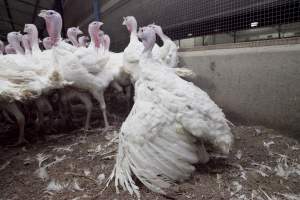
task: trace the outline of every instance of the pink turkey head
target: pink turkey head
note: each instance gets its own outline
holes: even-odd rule
[[[129,32],[136,32],[137,30],[137,22],[135,18],[136,17],[130,16],[126,16],[128,17],[124,17],[123,20],[124,20],[122,24],[123,26],[124,24],[127,28]]]
[[[24,51],[20,44],[20,43],[22,40],[22,34],[18,32],[11,32],[7,35],[7,39],[10,45],[15,49],[17,53],[22,54],[24,54]]]
[[[145,47],[144,52],[147,51],[151,51],[156,41],[156,34],[154,30],[152,28],[148,27],[143,27],[139,29],[138,33],[138,37],[142,40],[144,47]]]
[[[49,35],[51,39],[51,44],[53,45],[57,45],[57,44],[61,38],[62,23],[62,19],[61,15],[57,12],[53,10],[41,10],[40,14],[37,16],[39,16],[45,19],[46,23],[47,30]]]
[[[90,35],[91,39],[91,40],[94,44],[96,48],[99,48],[100,46],[100,34],[99,36],[100,32],[100,29],[103,24],[102,22],[94,21],[89,24],[88,31]]]
[[[87,41],[88,43],[89,37],[87,36],[80,36],[78,40],[79,42],[79,46],[82,47],[86,47],[87,45]]]
[[[79,47],[79,44],[77,39],[78,35],[83,34],[83,32],[78,28],[80,27],[70,27],[72,28],[68,28],[67,33],[68,38],[72,43],[74,46]]]
[[[5,53],[8,54],[16,54],[16,50],[12,47],[13,46],[9,44],[5,46]]]
[[[47,38],[44,38],[42,42],[45,49],[47,50],[52,48],[51,39],[50,37],[45,37]]]

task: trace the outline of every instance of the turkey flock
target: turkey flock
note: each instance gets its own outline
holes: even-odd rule
[[[19,105],[33,105],[36,109],[36,120],[39,128],[43,126],[45,116],[53,111],[53,107],[57,107],[62,118],[66,117],[70,111],[69,102],[73,99],[77,99],[84,105],[86,112],[84,130],[88,130],[93,106],[92,97],[99,103],[102,117],[104,121],[104,131],[109,129],[104,92],[110,86],[120,92],[125,92],[129,105],[131,94],[132,84],[134,89],[134,103],[119,132],[118,141],[118,149],[115,166],[108,180],[108,184],[114,181],[117,192],[119,186],[141,199],[139,189],[136,183],[137,179],[152,191],[166,195],[166,189],[177,183],[188,179],[195,170],[194,164],[200,163],[207,163],[210,156],[207,149],[212,146],[211,152],[228,155],[233,143],[233,136],[225,116],[222,111],[209,97],[206,93],[192,83],[182,79],[193,76],[193,72],[184,68],[177,68],[178,61],[177,48],[176,44],[164,34],[160,26],[153,24],[138,29],[137,20],[132,16],[124,17],[123,25],[127,27],[130,34],[130,42],[123,52],[115,53],[110,51],[110,37],[101,30],[103,23],[98,21],[91,22],[88,27],[89,37],[83,35],[82,31],[77,27],[72,27],[67,30],[67,39],[61,39],[62,21],[61,15],[53,10],[42,10],[39,15],[45,20],[47,31],[49,36],[39,41],[37,27],[32,24],[26,24],[24,28],[24,35],[18,32],[12,32],[7,35],[7,45],[0,41],[0,108],[5,118],[15,117],[19,130],[19,137],[15,145],[19,145],[27,142],[24,136],[24,129],[26,118]],[[156,45],[156,34],[163,42],[162,46]],[[44,50],[40,50],[40,42],[44,45]],[[56,102],[49,101],[55,95]]]

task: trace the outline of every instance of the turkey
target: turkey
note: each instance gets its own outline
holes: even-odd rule
[[[135,73],[130,73],[130,71],[136,71],[135,69],[138,65],[140,57],[143,51],[143,45],[139,40],[137,36],[137,22],[134,16],[128,16],[124,18],[123,25],[125,25],[130,33],[130,41],[127,47],[125,48],[124,53],[123,59],[124,63],[124,71],[131,74],[131,78],[132,82],[134,82],[136,78],[135,77]],[[184,68],[177,68],[177,66],[172,70],[174,70],[176,74],[183,78],[191,79],[196,75],[190,69]],[[160,53],[161,49],[156,43],[153,48],[153,54],[154,59],[160,61],[163,65],[161,66],[165,66],[170,67],[168,66],[163,64],[165,63],[161,60]]]
[[[70,27],[72,28],[68,28],[67,33],[68,39],[70,40],[73,45],[73,46],[78,47],[80,46],[78,40],[78,35],[83,34],[81,30],[80,31],[79,27]]]
[[[25,51],[25,55],[31,55],[32,51],[31,53],[31,48],[29,38],[27,34],[26,34],[22,36],[22,45]]]
[[[88,44],[89,38],[88,36],[81,36],[78,38],[79,46],[82,47],[87,47],[88,46],[87,42]]]
[[[147,188],[157,193],[166,194],[165,190],[178,182],[188,179],[195,170],[194,164],[199,162],[206,163],[208,160],[208,155],[202,143],[203,142],[211,143],[216,149],[225,154],[229,153],[233,140],[233,136],[222,111],[209,97],[206,93],[191,83],[184,80],[177,76],[175,72],[152,58],[152,51],[156,38],[154,30],[148,26],[140,29],[138,35],[144,43],[144,49],[135,73],[137,80],[135,83],[135,103],[130,113],[122,125],[119,135],[119,143],[115,166],[109,180],[115,177],[115,185],[118,192],[118,185],[120,185],[132,194],[135,193],[140,199],[139,189],[136,185],[133,179],[133,175],[139,179]]]
[[[27,143],[26,139],[24,137],[25,117],[24,115],[19,108],[15,99],[19,99],[20,98],[21,88],[18,86],[19,85],[8,80],[0,74],[0,110],[2,110],[7,113],[13,115],[16,120],[19,129],[19,133],[18,140],[14,145],[11,146],[16,146],[20,144]]]
[[[31,47],[32,51],[32,52],[36,53],[34,52],[39,52],[41,51],[39,47],[38,31],[35,25],[33,24],[25,24],[24,28],[24,32],[27,33],[29,39],[29,43]]]
[[[166,35],[163,32],[161,27],[157,25],[153,24],[152,24],[148,26],[151,27],[160,38],[163,42],[163,46],[159,48],[158,57],[162,60],[163,64],[169,67],[175,68],[178,64],[178,57],[177,52],[178,48],[176,44]]]
[[[25,24],[24,28],[24,32],[27,33],[26,37],[28,41],[29,48],[32,54],[31,58],[32,58],[34,63],[37,63],[43,67],[40,68],[42,69],[37,72],[40,76],[47,76],[49,68],[48,66],[51,61],[51,55],[50,51],[44,51],[42,52],[39,47],[38,31],[35,25],[33,24]],[[52,106],[46,96],[52,90],[47,90],[45,87],[46,91],[41,91],[40,96],[35,100],[35,104],[37,108],[37,122],[38,127],[37,130],[41,130],[44,126],[44,119],[46,115],[52,116],[53,110]],[[45,82],[48,80],[44,78]],[[26,53],[26,49],[25,47],[25,51]]]
[[[59,13],[55,11],[51,10],[42,10],[39,16],[44,18],[46,22],[47,28],[53,48],[53,52],[55,59],[58,63],[62,71],[65,80],[72,82],[72,86],[85,91],[89,91],[96,99],[100,104],[100,106],[104,120],[106,130],[109,126],[106,111],[106,106],[104,98],[104,91],[110,82],[111,77],[108,77],[104,75],[105,70],[102,70],[104,62],[104,66],[107,61],[103,61],[103,57],[100,53],[99,48],[100,46],[99,29],[103,23],[101,22],[92,22],[89,26],[89,32],[91,36],[92,45],[89,49],[80,48],[73,52],[66,48],[64,43],[61,39],[60,33],[62,28],[62,19]],[[95,75],[100,73],[100,71],[103,77],[99,78]]]
[[[45,37],[47,38],[44,38],[42,42],[45,49],[46,50],[48,50],[52,48],[50,37]]]
[[[92,111],[93,106],[91,98],[89,94],[83,91],[79,91],[74,88],[70,87],[63,89],[63,92],[61,92],[61,98],[63,105],[64,110],[66,115],[69,115],[71,111],[70,108],[71,108],[70,104],[68,104],[69,101],[73,99],[77,99],[81,101],[84,105],[86,110],[86,119],[84,127],[84,128],[85,133],[89,128],[90,124],[90,119]],[[79,34],[82,34],[82,31],[77,27],[70,27],[72,28],[68,28],[67,33],[68,38],[74,46],[79,47],[79,43],[77,39]]]
[[[9,44],[5,46],[5,53],[8,54],[16,54],[16,50],[12,47],[13,46]]]

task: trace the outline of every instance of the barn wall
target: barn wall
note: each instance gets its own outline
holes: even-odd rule
[[[208,93],[224,110],[227,113],[236,120],[253,124],[257,124],[294,131],[298,131],[299,137],[300,124],[300,44],[273,46],[266,47],[244,48],[181,52],[181,65],[191,67],[196,73],[198,77],[194,80],[197,85]]]

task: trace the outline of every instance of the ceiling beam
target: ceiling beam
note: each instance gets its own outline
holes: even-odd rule
[[[34,23],[37,17],[37,13],[40,2],[40,0],[36,0],[33,13],[32,16],[32,23]]]
[[[7,14],[9,18],[10,23],[13,30],[15,30],[15,28],[12,17],[8,2],[8,0],[4,0],[5,6],[7,13]]]
[[[36,5],[33,3],[22,0],[16,0],[16,1],[27,5],[34,6]],[[38,6],[38,8],[45,9],[49,9],[47,8],[42,6]]]

